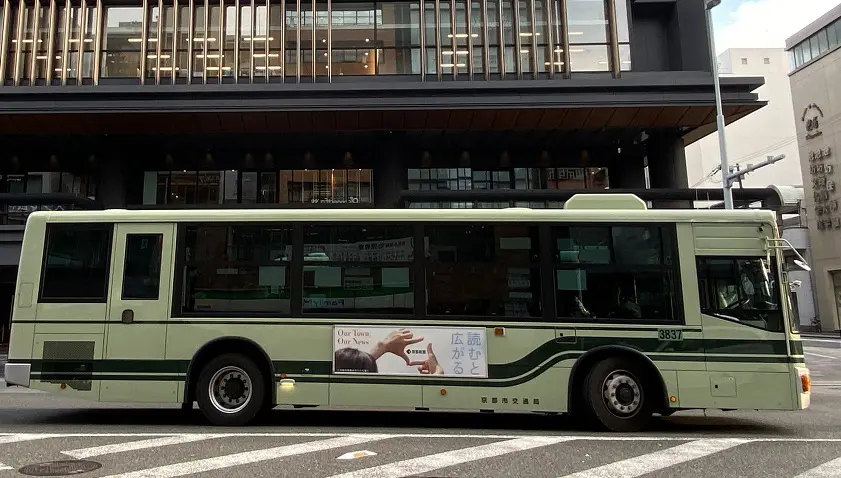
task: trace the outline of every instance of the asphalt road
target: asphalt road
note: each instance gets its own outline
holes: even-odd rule
[[[197,411],[186,417],[173,407],[117,406],[77,402],[0,385],[0,478],[19,475],[17,470],[26,465],[58,460],[88,460],[100,468],[78,475],[85,477],[115,476],[161,478],[179,476],[223,477],[254,476],[307,478],[338,477],[526,477],[530,478],[589,477],[816,477],[841,476],[841,342],[837,339],[809,339],[806,343],[807,362],[812,371],[814,386],[811,409],[801,412],[686,412],[658,420],[653,430],[637,435],[593,434],[576,430],[564,416],[323,410],[275,410],[265,425],[241,429],[223,429],[204,426]]]

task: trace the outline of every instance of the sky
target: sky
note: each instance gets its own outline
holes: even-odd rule
[[[837,5],[841,0],[722,0],[721,4],[713,9],[713,18],[717,55],[729,48],[763,48],[784,47],[786,39],[812,22]]]

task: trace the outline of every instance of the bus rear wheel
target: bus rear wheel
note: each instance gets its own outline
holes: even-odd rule
[[[255,419],[264,410],[265,394],[265,378],[255,363],[247,357],[239,354],[225,354],[209,361],[202,369],[197,383],[196,396],[199,408],[204,416],[211,424],[219,426],[243,426]]]
[[[585,390],[587,405],[598,422],[610,431],[619,432],[636,432],[647,428],[652,418],[654,397],[653,390],[646,381],[646,372],[636,361],[611,357],[596,364],[590,371],[586,379]]]

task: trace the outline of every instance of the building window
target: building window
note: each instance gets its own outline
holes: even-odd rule
[[[83,198],[96,199],[96,177],[66,172],[29,172],[31,173],[0,175],[0,193],[21,194],[60,193]],[[72,209],[73,207],[67,204],[36,205],[32,204],[3,204],[0,208],[0,224],[7,225],[25,225],[27,218],[32,212],[40,210],[53,210]]]
[[[408,170],[408,186],[410,190],[421,191],[448,190],[466,191],[481,189],[507,189],[528,190],[551,189],[604,189],[609,186],[608,169],[600,167],[589,168],[517,168],[493,170],[474,170],[470,168],[412,168]],[[473,201],[469,202],[410,203],[409,208],[458,208],[489,207],[496,208],[516,206],[537,208],[550,207],[561,207],[561,203],[553,201],[535,202],[484,202]]]
[[[144,204],[171,204],[202,205],[242,203],[247,204],[373,204],[373,171],[369,169],[331,169],[324,170],[242,171],[233,170],[201,171],[172,171],[146,172],[144,192]]]
[[[136,78],[140,76],[142,29],[143,18],[142,7],[108,7],[104,8],[105,25],[102,48],[102,77]]]
[[[431,315],[448,316],[542,317],[539,250],[537,227],[517,224],[504,225],[446,225],[425,227],[426,252],[427,313]]]
[[[748,63],[748,59],[743,57],[742,59],[741,57],[741,64],[743,65],[747,65]]]
[[[156,194],[155,204],[204,205],[230,203],[236,203],[238,196],[238,175],[236,171],[225,170],[221,171],[162,171],[156,173]],[[146,179],[147,185],[150,180],[148,172]]]
[[[764,258],[703,257],[698,259],[699,293],[701,304],[701,312],[723,319],[773,332],[784,332],[784,324],[781,307],[779,283],[775,264],[767,264]]]
[[[40,302],[65,302],[104,303],[107,298],[108,280],[110,269],[110,257],[113,225],[83,224],[61,225],[51,224],[47,226],[46,246],[40,291]]]
[[[669,323],[682,322],[675,248],[674,230],[664,226],[641,226],[562,226],[552,228],[552,243],[554,251],[556,312],[559,318],[585,318],[589,320],[627,321],[648,321]]]
[[[571,72],[594,72],[610,70],[609,36],[608,10],[606,2],[587,0],[567,0],[567,21],[569,33]]]
[[[287,170],[279,172],[279,182],[278,197],[281,204],[373,204],[373,171],[369,169],[331,169],[329,170]]]
[[[265,224],[258,226],[244,225],[222,226],[189,226],[185,227],[184,276],[185,291],[181,312],[204,314],[237,314],[247,313],[277,315],[289,314],[291,301],[290,294],[291,228],[283,225]]]
[[[770,64],[770,58],[766,57],[763,60],[764,64]]]
[[[414,242],[412,226],[391,224],[387,226],[370,225],[358,226],[336,226],[332,227],[316,226],[304,228],[304,258],[302,283],[303,293],[303,313],[413,314],[414,310],[414,285],[412,269],[414,257]]]
[[[2,33],[7,38],[6,80],[25,84],[48,78],[76,83],[92,79],[96,69],[101,78],[140,78],[142,70],[145,83],[171,83],[189,76],[196,82],[219,83],[238,75],[241,81],[278,81],[277,76],[312,79],[334,75],[420,75],[423,71],[435,82],[439,75],[532,74],[568,70],[565,56],[569,54],[573,71],[609,71],[613,65],[609,23],[616,22],[619,68],[630,70],[629,0],[568,0],[566,9],[560,7],[560,0],[488,0],[487,6],[478,0],[457,0],[439,3],[439,12],[434,12],[435,2],[398,0],[334,4],[328,15],[326,2],[284,3],[277,0],[258,0],[250,4],[227,0],[178,4],[145,0],[104,6],[99,27],[95,0],[72,3],[68,12],[64,3],[41,2],[37,9],[31,4],[10,6],[9,27]],[[572,49],[564,53],[562,35],[568,34]],[[17,45],[17,26],[22,26],[22,45]],[[617,18],[608,16],[613,9]]]

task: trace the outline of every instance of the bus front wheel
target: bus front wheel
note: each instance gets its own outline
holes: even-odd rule
[[[652,418],[653,410],[653,391],[646,381],[646,372],[636,361],[611,357],[596,364],[590,371],[587,377],[585,389],[587,404],[595,418],[608,430],[616,432],[635,432],[646,428]]]
[[[196,396],[199,408],[208,421],[217,426],[240,426],[248,424],[263,410],[265,398],[265,384],[263,375],[255,363],[247,357],[239,354],[226,354],[210,360],[203,368],[197,381]]]

